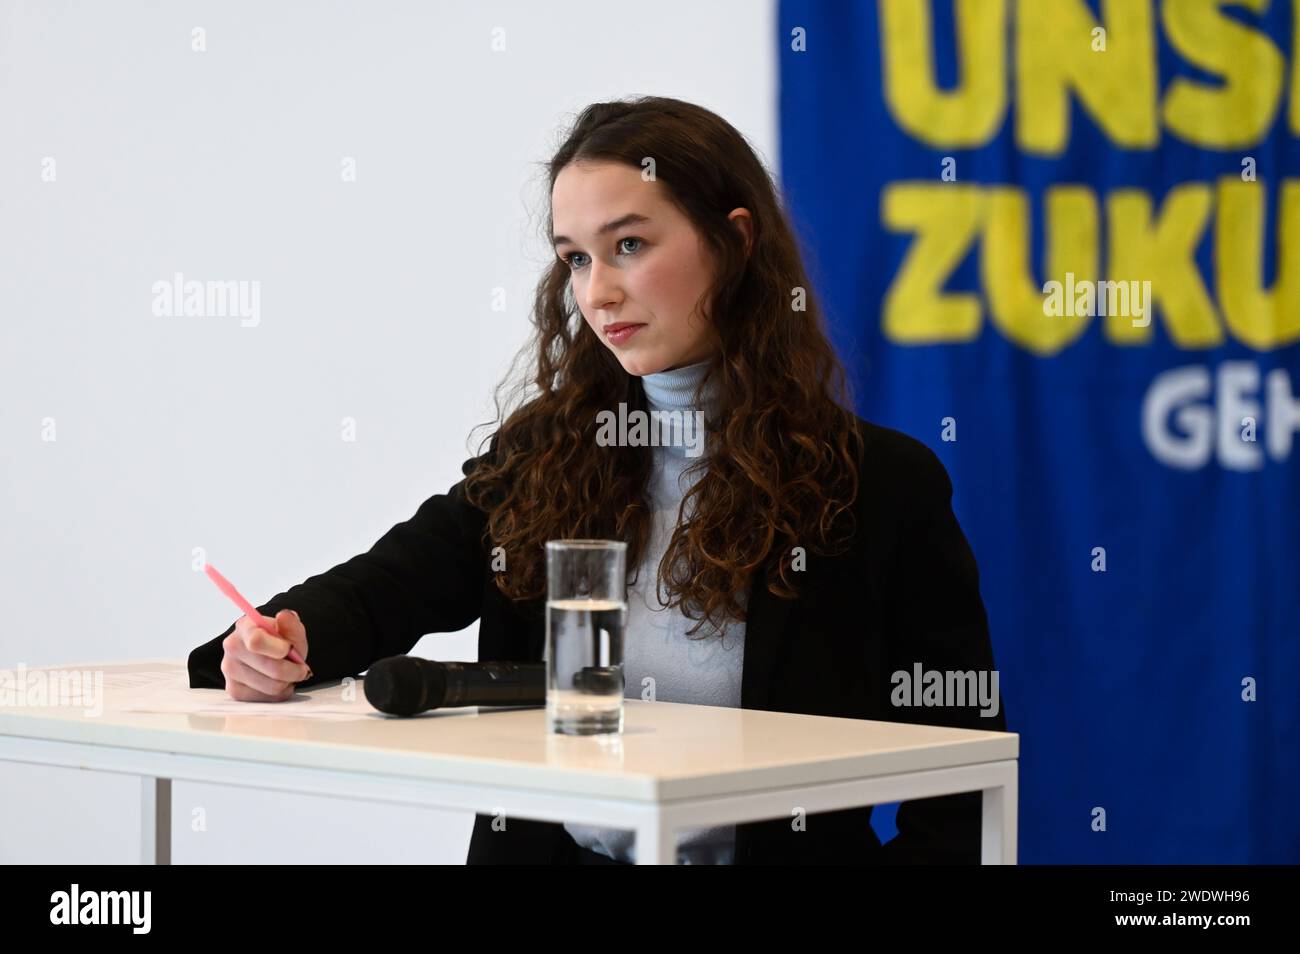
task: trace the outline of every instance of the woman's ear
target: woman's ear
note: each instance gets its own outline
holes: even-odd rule
[[[753,221],[750,212],[744,208],[738,208],[729,213],[728,217],[742,233],[745,239],[747,257],[752,252],[753,238]]]

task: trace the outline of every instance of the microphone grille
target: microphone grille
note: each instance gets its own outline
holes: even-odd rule
[[[416,657],[401,655],[378,660],[369,668],[364,677],[364,690],[367,700],[379,711],[395,715],[410,716],[440,705],[446,691],[445,674],[440,666]]]

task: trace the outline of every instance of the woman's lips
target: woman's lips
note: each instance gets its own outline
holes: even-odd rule
[[[606,337],[613,344],[618,345],[627,341],[645,325],[638,323],[619,323],[611,326],[605,330]]]

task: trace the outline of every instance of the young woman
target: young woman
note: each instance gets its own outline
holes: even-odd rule
[[[549,163],[551,209],[547,226],[557,254],[535,293],[531,394],[518,387],[485,452],[463,464],[465,478],[387,532],[371,549],[278,595],[258,609],[276,618],[283,640],[240,621],[190,656],[191,686],[224,686],[236,700],[282,700],[301,687],[362,672],[378,658],[408,652],[426,633],[460,630],[478,619],[480,659],[540,661],[544,655],[545,541],[566,538],[616,538],[628,542],[629,610],[624,675],[627,696],[639,698],[651,679],[657,700],[1005,731],[1004,709],[987,719],[973,706],[895,706],[893,673],[993,670],[992,651],[973,557],[951,509],[949,476],[932,451],[906,435],[862,421],[849,410],[845,376],[823,330],[819,310],[772,180],[741,134],[714,113],[679,100],[651,97],[590,105]],[[898,835],[882,847],[869,823],[871,808],[815,814],[800,831],[785,818],[681,833],[678,860],[690,863],[978,863],[981,804],[979,792],[907,802],[897,812]],[[469,863],[626,863],[634,860],[631,832],[513,819],[499,832],[480,814],[470,843]],[[599,421],[629,411],[678,411],[704,422],[704,450],[600,439]],[[310,670],[286,659],[291,645],[310,661]]]

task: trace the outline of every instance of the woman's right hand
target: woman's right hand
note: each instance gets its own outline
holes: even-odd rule
[[[278,702],[293,697],[296,683],[310,677],[312,672],[305,662],[308,651],[305,627],[295,611],[283,608],[276,615],[274,620],[280,636],[273,635],[257,625],[246,614],[238,620],[233,631],[223,641],[224,653],[220,668],[225,677],[227,693],[236,701],[259,702]],[[303,663],[297,663],[288,658],[290,650],[296,650]]]

